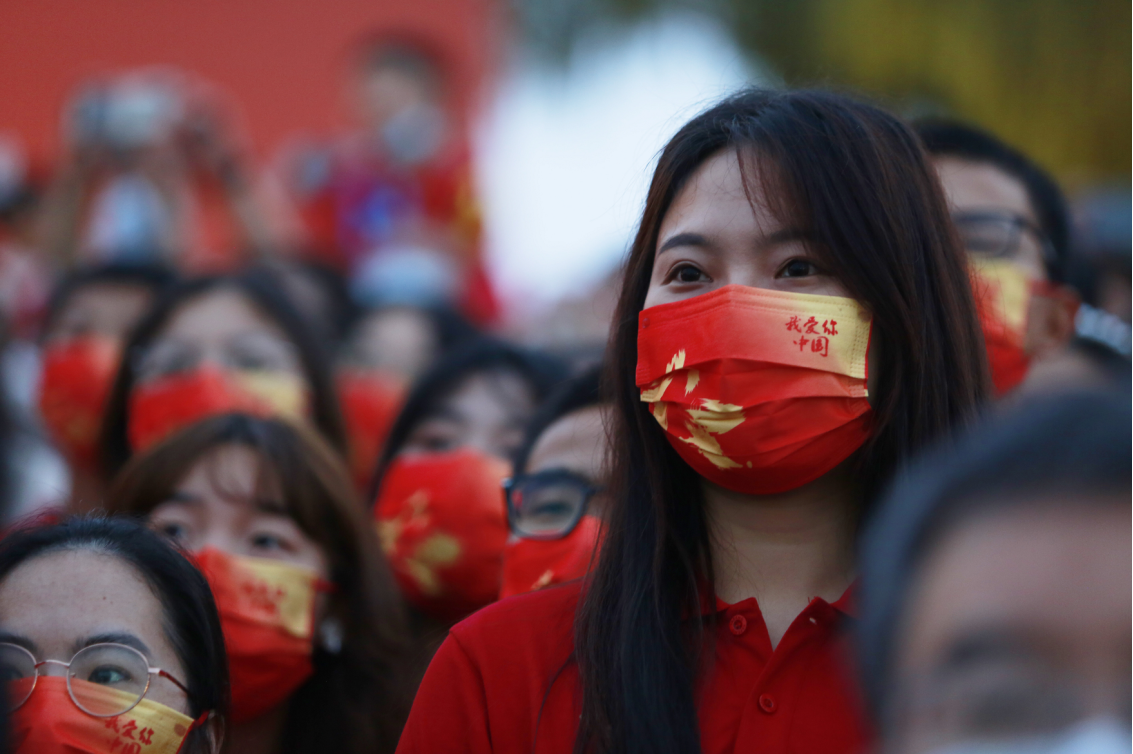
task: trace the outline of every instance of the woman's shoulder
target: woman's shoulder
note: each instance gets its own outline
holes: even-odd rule
[[[521,657],[540,666],[550,663],[560,665],[568,659],[573,650],[573,626],[582,583],[576,581],[534,592],[510,597],[485,607],[451,628],[450,636],[476,665],[503,655],[512,661]]]

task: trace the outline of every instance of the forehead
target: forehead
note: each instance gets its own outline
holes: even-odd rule
[[[26,634],[42,646],[63,642],[69,645],[75,638],[95,634],[110,626],[126,625],[142,634],[161,635],[162,609],[158,598],[135,568],[117,556],[86,550],[49,553],[26,561],[11,572],[0,584],[0,620],[7,631]]]
[[[933,161],[950,206],[955,211],[986,209],[1004,210],[1027,218],[1034,222],[1038,222],[1024,183],[1002,169],[991,164],[952,157],[937,157]]]
[[[161,335],[191,340],[223,340],[230,336],[251,332],[266,332],[286,340],[288,336],[279,325],[250,300],[246,294],[232,287],[226,286],[210,290],[187,300],[177,307],[162,330]]]
[[[947,535],[929,555],[911,589],[908,611],[909,649],[912,656],[931,657],[957,637],[974,631],[999,629],[1041,636],[1055,643],[1111,645],[1110,639],[1129,645],[1132,606],[1130,574],[1133,563],[1130,506],[1126,504],[1049,506],[1044,510],[1021,506],[969,521]]]
[[[604,421],[605,409],[601,406],[591,406],[567,414],[549,425],[540,435],[532,448],[527,465],[528,474],[553,468],[562,468],[587,473],[600,470],[607,448],[607,438]]]
[[[722,235],[761,232],[766,233],[782,224],[773,210],[777,208],[773,198],[764,190],[766,168],[765,161],[753,156],[744,155],[742,165],[740,154],[734,149],[726,149],[709,158],[699,166],[676,195],[662,222],[660,238],[679,232],[702,232],[706,230]]]

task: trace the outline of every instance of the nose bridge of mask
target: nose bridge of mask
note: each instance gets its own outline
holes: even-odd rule
[[[113,717],[93,717],[80,710],[68,696],[65,677],[39,677],[34,691],[24,704],[12,714],[12,743],[14,751],[54,751],[97,752],[142,751],[157,754],[177,754],[191,730],[199,722],[163,704],[144,698],[129,711]],[[122,694],[114,689],[101,687],[97,689],[86,689],[83,693]],[[74,679],[72,683],[86,683]]]
[[[734,375],[743,372],[733,368],[736,362],[759,363],[759,371],[776,366],[785,367],[796,373],[799,368],[812,371],[814,376],[841,387],[849,398],[866,396],[867,357],[872,321],[868,312],[853,299],[775,291],[732,285],[688,300],[652,307],[639,314],[637,385],[642,389],[642,400],[653,403],[662,399],[685,403],[684,396],[715,394],[708,402],[731,403],[719,395],[719,375],[725,372]],[[757,376],[749,379],[753,387],[769,382]],[[720,411],[720,406],[705,405],[701,408]],[[674,383],[683,390],[670,388]]]
[[[509,543],[505,549],[501,598],[533,591],[585,576],[600,546],[599,541],[601,530],[600,520],[593,516],[584,515],[573,530],[563,538],[548,541],[524,539],[520,538]]]
[[[315,599],[316,591],[329,590],[312,569],[268,559],[232,555],[213,548],[207,548],[195,554],[195,559],[207,578],[222,616],[276,627],[298,639],[308,639],[313,635]]]

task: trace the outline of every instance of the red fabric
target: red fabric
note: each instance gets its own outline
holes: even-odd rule
[[[231,694],[230,722],[239,723],[254,719],[285,701],[312,673],[314,598],[318,580],[313,572],[277,561],[234,556],[211,547],[194,553],[194,560],[208,581],[216,602],[228,656]]]
[[[569,754],[573,749],[581,709],[577,666],[571,661],[573,620],[580,589],[577,583],[507,599],[488,607],[454,627],[433,660],[420,687],[397,750],[399,754],[430,754],[441,751],[474,754]],[[844,631],[849,595],[832,604],[816,598],[796,619],[773,651],[757,602],[752,598],[733,605],[717,604],[716,659],[704,678],[698,704],[703,754],[847,754],[864,750],[866,735],[860,703],[841,657],[850,651]]]
[[[375,370],[357,370],[345,370],[337,376],[337,386],[347,433],[350,466],[355,482],[360,489],[368,489],[383,444],[389,431],[401,408],[406,392],[404,379]]]
[[[568,535],[560,539],[546,540],[517,539],[508,543],[504,551],[503,582],[500,594],[501,599],[582,578],[590,569],[598,544],[601,527],[600,520],[593,516],[585,515]]]
[[[142,451],[163,439],[173,432],[206,417],[229,412],[241,412],[260,417],[276,417],[295,418],[298,404],[306,405],[305,387],[300,386],[301,379],[288,374],[265,372],[252,375],[228,372],[212,367],[206,367],[189,372],[169,376],[136,387],[131,394],[127,434],[132,450]]]
[[[44,349],[39,401],[40,412],[51,438],[73,464],[88,469],[96,468],[98,460],[98,445],[103,412],[119,363],[120,345],[115,339],[86,335]]]
[[[774,494],[799,487],[830,471],[860,447],[869,436],[871,412],[866,395],[867,355],[871,330],[871,316],[856,302],[848,298],[781,292],[731,284],[693,298],[651,307],[639,314],[637,386],[673,447],[698,474],[723,487],[747,494]]]
[[[506,508],[501,483],[511,470],[505,461],[469,449],[398,457],[386,471],[374,510],[382,546],[406,598],[425,613],[442,620],[457,620],[494,601],[499,595],[504,547],[508,536]]]
[[[189,732],[198,724],[190,718],[168,707],[145,698],[128,712],[109,718],[94,717],[85,713],[76,706],[68,694],[65,678],[58,676],[38,677],[33,691],[25,703],[11,715],[12,750],[18,754],[177,754]],[[91,695],[122,695],[120,691],[75,679],[71,683],[87,687],[82,693],[85,699]],[[30,683],[27,678],[12,684],[18,686]]]

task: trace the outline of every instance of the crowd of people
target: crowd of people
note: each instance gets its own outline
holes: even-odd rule
[[[142,71],[84,87],[67,111],[68,151],[50,177],[1,191],[0,296],[7,398],[0,422],[0,666],[7,691],[1,751],[217,754],[495,752],[1128,752],[1133,619],[1128,245],[1094,266],[1057,182],[1028,157],[977,126],[941,119],[910,122],[863,100],[821,91],[743,89],[683,125],[659,155],[605,342],[544,343],[505,324],[487,273],[466,140],[447,107],[445,72],[426,48],[391,38],[360,52],[353,81],[361,127],[336,142],[297,149],[271,171],[254,170],[216,92],[173,71]]]

